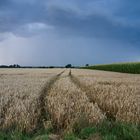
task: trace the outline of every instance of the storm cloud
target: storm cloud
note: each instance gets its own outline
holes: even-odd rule
[[[0,64],[5,64],[18,63],[22,65],[64,65],[68,63],[71,63],[75,65],[83,65],[87,63],[91,64],[106,63],[129,61],[140,61],[140,1],[124,0],[125,1],[117,0],[86,0],[73,0],[69,1],[61,0],[23,0],[1,0],[0,3]]]

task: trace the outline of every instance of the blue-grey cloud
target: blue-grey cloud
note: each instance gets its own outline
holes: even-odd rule
[[[125,0],[121,1],[122,0],[86,0],[73,0],[69,1],[61,0],[15,0],[1,0],[0,4],[0,55],[1,63],[11,63],[15,61],[19,61],[19,63],[25,64],[29,62],[33,64],[62,64],[67,63],[82,64],[87,62],[92,63],[104,63],[116,61],[134,61],[139,59],[140,47],[139,49],[140,41],[140,1]],[[31,54],[25,52],[34,52],[36,59],[32,59]],[[12,53],[9,53],[9,57],[5,58],[5,54],[12,49]],[[19,57],[22,52],[25,54],[19,60]],[[19,42],[19,38],[23,38],[23,40]],[[52,54],[53,58],[51,61],[51,55]],[[71,52],[68,55],[67,52]],[[19,47],[21,51],[18,50]],[[8,60],[13,60],[12,62]],[[36,41],[36,44],[33,43]],[[27,61],[27,57],[29,61]]]
[[[112,2],[110,1],[106,2],[103,0],[96,1],[98,0],[91,1],[91,0],[87,1],[82,1],[82,2],[78,0],[76,1],[67,2],[63,0],[57,0],[49,1],[51,0],[45,1],[43,0],[39,2],[35,0],[30,1],[21,1],[13,0],[9,1],[7,0],[0,3],[3,7],[0,16],[0,31],[3,32],[9,31],[12,32],[21,31],[26,23],[27,24],[36,23],[51,24],[57,27],[57,31],[61,33],[69,32],[71,34],[75,35],[79,34],[84,36],[110,38],[114,38],[127,41],[138,42],[140,39],[140,26],[139,28],[140,20],[139,7],[140,3],[135,3],[130,0],[121,2],[122,1],[116,2],[117,1]],[[113,7],[117,3],[118,8],[108,10],[111,6]],[[21,27],[21,30],[17,29]],[[129,6],[133,6],[132,8]]]
[[[45,21],[45,12],[46,12],[44,7],[40,1],[40,3],[36,2],[35,1],[31,3],[32,2],[24,1],[25,2],[21,1],[11,0],[9,3],[1,2],[1,4],[3,8],[1,9],[0,10],[0,32],[13,32],[18,28],[19,28],[24,25],[30,23],[34,22],[38,22]]]
[[[118,39],[122,41],[129,41],[133,43],[139,43],[140,39],[140,27],[134,22],[135,23],[131,23],[131,19],[130,21],[122,21],[114,17],[108,17],[103,15],[91,13],[90,15],[86,16],[79,16],[74,12],[70,10],[59,9],[55,7],[55,8],[52,9],[51,15],[49,15],[49,21],[52,25],[56,26],[59,32],[63,33],[62,31],[66,32],[73,35],[79,35],[91,37],[104,38],[109,38]]]

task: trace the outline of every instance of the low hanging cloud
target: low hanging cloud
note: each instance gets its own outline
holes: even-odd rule
[[[73,0],[69,1],[61,0],[23,0],[2,0],[0,3],[0,64],[19,63],[25,65],[63,65],[67,63],[72,63],[76,65],[81,65],[87,63],[106,63],[124,61],[139,61],[140,47],[139,49],[140,41],[140,2],[135,3],[134,1],[130,0],[123,0],[125,1],[117,0],[86,0]],[[9,50],[13,50],[10,53]],[[8,56],[5,55],[8,53]]]

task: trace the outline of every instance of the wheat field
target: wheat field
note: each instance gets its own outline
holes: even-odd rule
[[[126,74],[90,70],[74,69],[7,69],[0,69],[0,130],[3,131],[11,130],[15,129],[24,132],[35,132],[40,129],[44,128],[47,129],[50,127],[54,129],[58,132],[70,132],[74,131],[74,126],[80,122],[95,125],[99,124],[107,119],[111,120],[116,121],[126,122],[136,124],[140,124],[140,75]]]
[[[38,118],[39,118],[41,114],[40,109],[40,98],[42,90],[45,86],[45,85],[49,80],[51,78],[55,75],[60,71],[62,71],[58,69],[54,70],[44,70],[36,69],[38,70],[26,69],[4,69],[0,70],[0,128],[3,129],[8,129],[14,127],[21,130],[27,131],[31,131],[37,128]]]

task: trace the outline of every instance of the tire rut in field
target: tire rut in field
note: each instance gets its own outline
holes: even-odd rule
[[[44,121],[47,121],[49,116],[48,112],[45,110],[47,110],[46,107],[46,99],[45,101],[46,98],[45,97],[47,96],[47,92],[48,94],[51,88],[52,88],[54,84],[60,77],[65,71],[66,70],[63,71],[55,76],[47,82],[41,92],[39,99],[39,104],[37,108],[38,109],[39,107],[40,111],[40,116],[38,118],[37,127],[36,125],[36,130],[35,131],[39,129],[44,127]]]
[[[103,113],[104,114],[105,114],[107,119],[110,120],[115,121],[116,120],[115,116],[107,111],[101,106],[100,106],[99,102],[96,101],[96,99],[92,99],[89,97],[90,91],[89,91],[87,86],[82,83],[81,82],[77,77],[72,74],[71,70],[70,69],[69,76],[70,78],[73,83],[83,91],[87,93],[86,94],[90,102],[94,103],[93,104],[97,103],[98,106]]]
[[[75,125],[80,124],[82,120],[84,124],[85,125],[92,124],[96,124],[103,121],[105,117],[101,110],[99,109],[97,105],[90,102],[85,92],[84,92],[72,82],[69,76],[71,71],[66,71],[69,73],[65,73],[54,85],[51,89],[49,93],[46,98],[47,98],[47,103],[48,107],[47,107],[52,123],[53,129],[54,127],[55,132],[60,132],[60,133],[64,131],[74,130]]]

